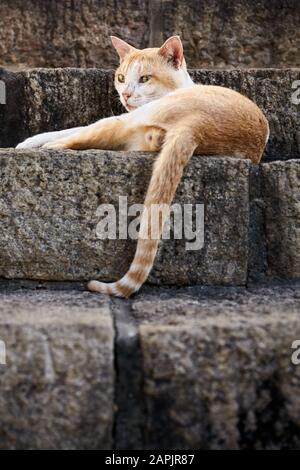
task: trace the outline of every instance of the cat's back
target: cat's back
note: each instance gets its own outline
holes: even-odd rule
[[[226,87],[211,85],[204,85],[198,84],[190,87],[179,89],[173,92],[169,96],[170,98],[178,101],[187,100],[186,103],[193,104],[196,106],[200,104],[206,104],[209,108],[214,107],[219,108],[225,106],[231,108],[235,106],[242,107],[247,107],[254,108],[260,111],[256,104],[248,98],[235,90]]]
[[[194,85],[190,87],[179,89],[169,95],[169,103],[165,102],[165,105],[178,104],[173,108],[178,110],[182,117],[189,116],[194,116],[195,118],[204,119],[208,122],[213,122],[218,125],[226,122],[233,127],[242,123],[257,128],[257,126],[267,129],[268,127],[267,119],[259,107],[247,97],[236,91],[222,86],[206,85]]]
[[[225,87],[209,85],[194,85],[187,88],[177,90],[171,94],[164,104],[164,109],[168,109],[175,114],[172,110],[176,110],[176,116],[173,116],[174,120],[188,125],[190,129],[194,129],[194,133],[201,144],[197,149],[200,154],[213,155],[227,154],[241,156],[251,159],[257,163],[260,159],[269,136],[269,128],[267,120],[260,108],[252,101],[238,92]]]

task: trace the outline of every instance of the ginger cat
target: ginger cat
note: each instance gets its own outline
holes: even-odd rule
[[[16,148],[29,148],[42,146],[49,149],[104,149],[117,150],[160,151],[154,167],[144,204],[145,209],[150,209],[152,205],[170,205],[180,181],[184,168],[194,153],[198,155],[225,155],[248,159],[255,163],[260,161],[269,136],[269,128],[267,120],[262,112],[251,100],[232,90],[223,87],[195,85],[187,72],[181,40],[178,36],[170,37],[160,48],[137,49],[118,38],[112,37],[112,42],[120,58],[120,64],[115,74],[115,84],[122,103],[129,112],[119,116],[103,119],[90,126],[51,133],[42,134],[27,140]],[[128,271],[119,281],[112,283],[104,283],[92,280],[87,287],[92,291],[126,297],[137,291],[146,280],[153,265],[164,223],[162,216],[155,237],[150,237],[151,219],[151,210],[144,210],[141,220],[139,237],[134,259]]]

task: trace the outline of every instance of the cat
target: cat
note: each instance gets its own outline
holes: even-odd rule
[[[111,40],[119,56],[120,62],[115,74],[115,85],[122,103],[129,113],[103,119],[87,127],[70,129],[65,131],[47,133],[28,139],[16,148],[25,148],[42,147],[49,149],[98,149],[151,151],[160,152],[156,160],[144,203],[144,211],[141,218],[140,229],[136,251],[133,261],[128,271],[119,281],[112,283],[103,283],[95,280],[88,283],[88,290],[123,297],[128,297],[139,289],[146,280],[154,262],[164,223],[164,214],[160,217],[155,237],[151,236],[151,206],[161,207],[170,206],[185,167],[194,153],[198,155],[226,155],[250,160],[254,163],[259,163],[269,137],[268,121],[260,109],[252,101],[235,91],[224,87],[194,84],[188,73],[183,52],[183,47],[179,36],[170,37],[160,48],[137,49],[119,38],[112,36]]]

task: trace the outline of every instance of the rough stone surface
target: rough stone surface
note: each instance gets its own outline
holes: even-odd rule
[[[24,111],[25,103],[25,80],[24,75],[17,73],[11,73],[0,68],[0,81],[5,84],[6,104],[0,104],[0,147],[6,147],[15,146],[17,140],[22,141],[27,135]]]
[[[7,85],[7,106],[0,105],[0,147],[14,146],[25,138],[41,132],[64,129],[70,127],[89,124],[101,118],[122,113],[123,109],[113,85],[113,71],[68,69],[57,69],[51,70],[41,69],[17,73],[0,71],[0,77]],[[233,70],[229,71],[195,70],[190,72],[196,83],[219,85],[235,89],[239,91],[255,101],[265,113],[269,121],[271,133],[269,142],[264,157],[264,161],[280,159],[284,160],[294,158],[300,158],[300,134],[299,130],[300,114],[300,105],[293,102],[292,97],[296,90],[291,87],[300,79],[300,73],[299,69],[283,70],[270,70]]]
[[[9,72],[0,69],[0,78],[6,85],[7,105],[0,105],[0,147],[14,146],[27,137],[38,133],[90,124],[101,118],[124,112],[114,89],[113,78],[113,72],[93,69],[87,70],[73,69],[35,70],[17,73]]]
[[[269,164],[262,165],[262,175],[263,195],[265,215],[265,227],[268,269],[268,275],[277,278],[300,278],[300,159],[286,162],[273,162]]]
[[[300,46],[300,34],[298,25],[300,20],[300,3],[296,0],[271,0],[262,0],[258,2],[251,0],[212,0],[208,2],[203,0],[166,0],[161,2],[161,7],[157,12],[157,21],[156,34],[157,40],[162,36],[166,38],[173,34],[178,34],[182,37],[184,48],[188,63],[194,67],[217,67],[221,68],[232,67],[277,67],[300,66],[299,50]]]
[[[119,36],[128,41],[133,41],[137,47],[147,47],[149,33],[148,20],[149,22],[148,4],[147,0],[124,0],[120,1],[108,0],[69,0],[45,0],[41,1],[31,0],[2,0],[0,6],[0,64],[23,67],[90,67],[109,66],[117,64],[117,55],[111,44],[109,36],[113,34]]]
[[[114,332],[108,303],[104,298],[100,299],[77,291],[2,291],[0,295],[0,339],[6,343],[7,365],[0,365],[0,449],[109,449],[113,447],[114,387],[114,356],[113,352]]]
[[[7,348],[7,366],[0,366],[0,448],[5,449],[67,448],[76,449],[112,448],[117,449],[300,449],[300,403],[298,391],[300,384],[300,366],[292,363],[292,355],[299,359],[300,355],[292,347],[293,342],[300,339],[299,315],[300,309],[300,282],[251,288],[215,287],[163,288],[144,286],[140,294],[128,300],[115,300],[74,289],[67,284],[45,284],[21,281],[10,283],[0,281],[0,339],[5,340]],[[112,338],[115,342],[113,364],[112,359]],[[115,320],[112,327],[111,314]]]
[[[248,279],[247,284],[265,282],[267,275],[267,253],[265,231],[265,205],[262,187],[262,165],[252,165],[250,169],[249,190],[249,211],[250,215],[249,230],[249,241],[248,264]]]
[[[109,40],[109,34],[118,35],[138,47],[157,46],[170,35],[181,34],[188,62],[195,67],[275,67],[300,66],[299,52],[300,44],[299,22],[300,18],[300,8],[298,0],[261,0],[257,2],[250,0],[213,0],[209,2],[201,0],[150,0],[124,0],[116,2],[111,0],[66,0],[62,2],[58,0],[44,0],[40,2],[33,0],[2,0],[0,7],[0,64],[4,65],[30,67],[55,67],[59,66],[92,67],[99,67],[115,66],[117,58]]]
[[[102,219],[95,213],[100,204],[112,204],[118,209],[119,196],[128,196],[128,206],[134,203],[142,203],[152,169],[153,155],[136,153],[97,151],[48,151],[42,150],[28,151],[0,150],[0,176],[1,180],[0,201],[0,277],[49,280],[87,280],[91,278],[114,280],[126,272],[132,259],[136,244],[135,240],[97,240],[96,231],[97,223]],[[149,282],[183,285],[197,283],[229,285],[233,284],[242,285],[246,284],[247,266],[249,210],[248,200],[249,161],[230,158],[209,158],[194,156],[185,171],[174,202],[188,204],[204,204],[205,212],[204,226],[205,230],[204,248],[197,251],[186,251],[186,240],[164,240],[160,247],[154,269],[149,278]]]
[[[291,358],[294,351],[291,347],[293,342],[300,339],[299,313],[300,309],[300,290],[297,284],[293,286],[254,289],[218,288],[190,288],[167,291],[160,290],[144,292],[132,301],[132,315],[138,323],[143,359],[145,403],[146,407],[145,448],[156,449],[259,449],[300,448],[300,403],[298,390],[300,385],[300,366],[292,365]]]

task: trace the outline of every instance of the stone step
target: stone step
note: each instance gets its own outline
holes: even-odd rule
[[[33,0],[2,0],[0,6],[0,65],[8,65],[34,67],[72,66],[79,67],[110,67],[116,65],[117,58],[109,40],[109,34],[120,36],[137,47],[158,46],[164,39],[178,33],[182,39],[188,64],[197,67],[275,67],[300,66],[299,52],[300,40],[299,30],[300,14],[300,6],[298,0],[280,1],[261,0],[257,3],[250,0],[229,1],[213,0],[206,2],[191,0],[130,0],[114,2],[110,0],[75,0],[62,2],[58,0],[44,0],[40,3]]]
[[[300,339],[299,311],[300,307],[300,284],[251,288],[219,288],[197,287],[176,289],[144,288],[141,294],[130,300],[109,299],[77,290],[63,290],[66,286],[23,283],[0,283],[0,340],[6,344],[6,365],[0,365],[0,449],[7,449],[210,449],[300,449],[300,406],[299,397],[300,375],[299,354],[292,347],[294,342]]]
[[[114,333],[111,312],[106,300],[93,297],[84,292],[36,291],[27,291],[19,290],[15,292],[0,292],[0,340],[5,343],[6,353],[6,365],[0,365],[0,449],[110,449],[113,444],[114,386]]]
[[[77,69],[40,69],[17,73],[9,72],[0,69],[0,78],[6,85],[7,105],[0,105],[0,147],[7,147],[14,146],[25,138],[44,131],[58,130],[70,127],[89,124],[100,118],[118,114],[124,111],[121,106],[113,85],[113,71],[106,71],[98,69],[81,70]],[[229,87],[237,90],[248,96],[256,102],[266,114],[269,120],[271,133],[269,143],[265,152],[264,161],[280,159],[284,160],[300,157],[300,136],[299,132],[300,112],[299,94],[297,94],[297,82],[299,89],[300,77],[300,69],[268,70],[192,70],[191,74],[196,83],[220,85]]]
[[[143,369],[144,417],[146,447],[154,449],[221,449],[300,448],[300,404],[298,391],[300,384],[300,366],[292,363],[293,342],[298,341],[298,351],[293,358],[299,363],[300,327],[299,321],[300,293],[299,287],[244,289],[212,289],[198,288],[181,291],[146,293],[132,301],[131,312],[137,326]]]
[[[134,255],[136,241],[117,232],[109,239],[100,239],[95,230],[105,214],[96,211],[104,204],[112,204],[117,230],[119,225],[119,197],[126,197],[127,211],[134,204],[142,204],[152,169],[154,155],[130,152],[90,151],[58,151],[1,149],[0,154],[0,278],[64,281],[88,280],[94,278],[106,281],[116,280],[126,272]],[[245,285],[250,281],[260,282],[264,279],[300,279],[300,237],[299,226],[300,160],[268,163],[253,167],[249,161],[225,157],[202,157],[194,156],[185,171],[174,202],[180,204],[180,223],[187,209],[183,204],[192,204],[193,221],[197,223],[197,249],[187,249],[188,234],[184,225],[181,232],[183,239],[162,240],[149,282],[153,284],[182,285],[204,284],[209,285]],[[199,211],[196,222],[196,204],[204,206],[204,225]],[[204,243],[202,247],[201,230],[204,226]],[[127,224],[133,221],[133,217],[128,217]]]
[[[115,280],[126,272],[134,255],[136,241],[131,239],[98,239],[96,232],[97,224],[104,218],[96,210],[103,204],[112,204],[116,211],[116,222],[119,226],[119,196],[127,198],[128,208],[133,204],[142,204],[152,169],[154,155],[130,152],[82,151],[11,150],[0,150],[0,176],[1,180],[0,201],[0,277],[10,279],[75,280],[102,279],[106,281]],[[247,277],[248,232],[249,214],[249,162],[231,158],[193,158],[178,189],[175,202],[180,203],[180,224],[185,213],[184,204],[193,204],[194,219],[197,204],[205,204],[205,242],[202,250],[202,242],[196,250],[187,250],[185,238],[177,240],[163,240],[149,281],[156,284],[229,284],[245,285]],[[203,223],[198,215],[198,228],[202,228]],[[197,240],[201,241],[199,232]]]
[[[250,173],[250,206],[249,243],[249,276],[248,281],[260,281],[265,278],[272,279],[300,279],[300,159],[295,160],[271,162],[252,167]]]

